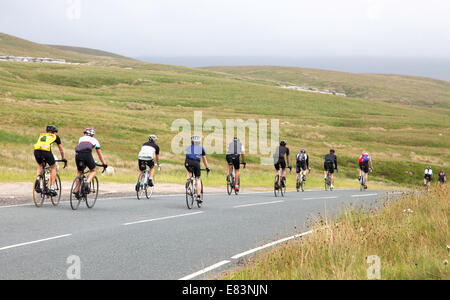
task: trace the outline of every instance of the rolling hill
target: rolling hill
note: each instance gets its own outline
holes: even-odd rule
[[[378,101],[408,105],[416,105],[432,107],[435,106],[439,107],[450,108],[450,82],[428,78],[400,75],[378,74],[357,74],[325,70],[290,67],[254,66],[239,66],[235,67],[208,67],[202,69],[229,74],[232,78],[249,80],[272,85],[288,85],[299,86],[307,88],[329,89],[338,92],[346,93],[349,97],[367,99]]]
[[[57,125],[70,161],[69,169],[61,172],[64,180],[71,180],[75,173],[73,150],[84,127],[95,127],[107,162],[116,168],[117,176],[101,179],[124,182],[134,182],[137,175],[137,155],[141,145],[150,133],[157,133],[162,151],[163,171],[158,176],[159,181],[184,183],[183,156],[170,152],[172,139],[178,132],[171,129],[173,120],[184,118],[192,122],[194,111],[203,111],[203,120],[217,117],[224,125],[227,119],[280,119],[280,137],[286,140],[294,153],[305,146],[311,157],[313,171],[308,183],[309,187],[322,185],[323,156],[331,146],[337,149],[340,167],[337,187],[357,185],[356,158],[362,150],[370,151],[374,159],[375,169],[373,176],[379,184],[410,185],[420,183],[423,170],[429,163],[436,169],[450,166],[449,109],[442,105],[427,107],[394,104],[362,98],[340,97],[281,89],[275,81],[227,73],[222,69],[198,69],[152,64],[117,57],[94,56],[95,50],[82,53],[55,48],[1,35],[0,52],[10,55],[42,56],[78,60],[89,63],[82,65],[70,65],[0,62],[0,181],[33,180],[35,169],[32,146],[36,138],[49,122]],[[244,171],[243,186],[272,186],[273,167],[259,165],[259,155],[249,155],[249,168]],[[223,185],[225,166],[223,154],[210,154],[213,171],[206,184]],[[449,87],[442,85],[442,94],[449,94]],[[317,71],[315,80],[320,80],[321,71]],[[294,186],[294,180],[289,179],[288,184]]]

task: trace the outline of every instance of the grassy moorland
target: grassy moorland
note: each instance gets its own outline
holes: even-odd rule
[[[255,66],[209,67],[203,69],[231,75],[233,78],[251,80],[272,85],[292,85],[310,88],[329,89],[336,92],[344,92],[350,97],[367,99],[391,103],[398,103],[406,105],[418,105],[422,106],[450,108],[450,82],[428,78],[400,75],[374,74],[356,74],[334,71],[289,67]]]
[[[380,258],[380,279],[386,280],[401,279],[435,279],[446,280],[450,279],[450,273],[448,265],[449,255],[448,245],[449,239],[450,195],[447,187],[437,188],[429,193],[408,194],[394,201],[388,200],[379,208],[348,207],[341,216],[334,220],[322,219],[312,223],[313,233],[302,238],[282,245],[260,254],[240,268],[228,274],[223,278],[234,280],[265,280],[306,279],[361,280],[368,279],[367,269],[374,263],[366,259],[374,254]]]
[[[421,107],[379,102],[361,98],[348,98],[286,90],[250,79],[232,78],[228,75],[205,70],[150,64],[127,59],[92,55],[45,46],[0,35],[0,54],[52,57],[83,61],[85,66],[0,62],[0,181],[21,181],[33,179],[35,169],[32,147],[40,132],[50,123],[57,124],[71,163],[68,170],[61,171],[64,181],[72,178],[75,171],[73,150],[84,127],[95,127],[107,161],[116,168],[116,176],[101,179],[120,182],[133,182],[136,177],[137,166],[136,157],[141,145],[150,133],[157,133],[162,150],[163,171],[159,176],[159,181],[183,183],[184,179],[183,156],[171,153],[171,140],[179,132],[170,130],[174,119],[184,118],[192,122],[194,111],[203,111],[203,121],[217,117],[224,125],[226,119],[280,119],[280,137],[287,140],[293,153],[305,146],[310,154],[313,170],[308,183],[310,187],[322,185],[321,172],[323,157],[330,147],[336,148],[340,166],[336,187],[357,186],[356,175],[357,157],[364,149],[373,155],[375,169],[371,177],[377,182],[376,187],[399,185],[414,185],[421,182],[423,169],[428,165],[438,168],[447,167],[450,160],[449,109],[442,107]],[[272,166],[260,166],[258,155],[248,157],[249,164],[242,179],[243,186],[271,186],[273,178]],[[224,155],[213,154],[208,156],[214,171],[206,181],[206,185],[218,185],[224,182]],[[293,188],[293,178],[287,182]]]

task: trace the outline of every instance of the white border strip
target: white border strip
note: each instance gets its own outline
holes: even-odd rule
[[[192,274],[191,274],[179,279],[180,280],[189,280],[198,276],[206,273],[212,270],[220,267],[226,264],[230,263],[230,261],[229,260],[225,260],[218,263],[206,268]]]
[[[140,220],[140,221],[125,223],[121,225],[127,226],[130,225],[145,223],[157,221],[170,219],[182,217],[187,216],[195,215],[205,213],[202,211],[198,211],[200,212],[197,212],[185,214],[170,216],[158,218],[145,220]]]
[[[333,196],[329,197],[321,197],[307,198],[301,199],[304,200],[313,200],[328,199],[336,199],[339,197],[337,196]]]
[[[4,247],[2,248],[0,248],[0,252],[1,251],[13,248],[29,245],[52,240],[57,239],[63,238],[66,237],[73,235],[71,234],[64,234],[66,235],[62,235],[48,238],[34,241],[23,243],[18,244]]]
[[[364,197],[377,196],[378,194],[379,193],[374,193],[372,194],[367,194],[355,195],[350,196],[352,197]]]
[[[311,230],[297,235],[292,236],[276,241],[272,242],[262,246],[246,251],[235,255],[230,258],[234,259],[238,259],[242,257],[246,256],[253,253],[278,244],[297,238],[310,234],[314,231]]]
[[[286,201],[283,200],[278,200],[280,201],[265,202],[249,204],[235,206],[232,208],[239,208],[255,206],[267,205],[269,204],[282,203]]]

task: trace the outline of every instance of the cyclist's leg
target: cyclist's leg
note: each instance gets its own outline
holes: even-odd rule
[[[82,171],[77,171],[76,175],[77,179],[76,178],[77,182],[78,183],[76,184],[74,192],[77,193],[78,193],[81,185],[82,184],[78,182],[79,181],[78,178],[80,178],[82,175]]]
[[[239,191],[239,185],[240,167],[240,157],[236,157],[238,158],[233,159],[233,166],[235,170],[235,186]]]

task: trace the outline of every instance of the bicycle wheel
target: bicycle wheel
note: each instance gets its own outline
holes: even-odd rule
[[[61,182],[59,174],[57,174],[56,177],[55,181],[57,196],[51,197],[51,201],[53,205],[54,206],[58,206],[59,203],[61,198],[62,189]]]
[[[188,209],[192,209],[193,208],[194,200],[194,193],[193,182],[194,181],[190,180],[186,183],[186,202]]]
[[[325,191],[328,191],[328,186],[329,178],[327,175],[327,178],[325,180]]]
[[[230,195],[231,195],[232,192],[232,188],[231,175],[227,177],[227,194]]]
[[[302,193],[303,191],[304,193],[305,182],[302,178],[300,185]]]
[[[155,177],[154,175],[152,180],[153,182],[153,186],[148,186],[148,184],[145,185],[145,190],[146,198],[149,199],[150,199],[153,193],[155,185]]]
[[[35,187],[33,184],[33,200],[36,207],[41,207],[43,204],[45,197],[46,196],[42,193],[38,193],[35,191]],[[42,192],[44,189],[44,185],[43,183],[44,181],[41,176],[39,180],[39,185]]]
[[[282,184],[280,188],[281,196],[284,197],[286,192],[286,181],[284,177],[282,180],[282,183],[280,184]]]
[[[72,210],[77,210],[80,204],[81,200],[81,198],[79,199],[76,198],[74,192],[75,194],[75,190],[76,190],[80,191],[81,187],[80,188],[80,183],[82,179],[78,177],[76,177],[73,182],[72,185],[70,193],[70,203]]]
[[[140,200],[143,198],[143,193],[144,195],[146,183],[142,181],[144,181],[144,174],[140,174],[138,180],[137,184],[139,185],[139,190],[135,193],[137,193],[137,199]]]
[[[85,197],[87,207],[91,209],[94,207],[97,200],[98,195],[98,191],[99,185],[98,178],[95,176],[92,180],[90,184],[90,193],[85,196],[86,198]]]
[[[236,188],[234,188],[235,194],[236,195],[240,194],[239,193],[238,189],[237,191]],[[238,185],[240,189],[240,177],[238,180]]]
[[[279,185],[279,175],[277,175],[275,176],[274,191],[275,197],[278,197],[279,192],[280,194],[280,189],[279,189],[280,187],[277,188],[277,185]]]
[[[203,203],[203,184],[200,178],[201,187],[201,191],[200,196],[201,196],[200,198],[201,202],[197,201],[197,204],[198,208],[201,208]]]

